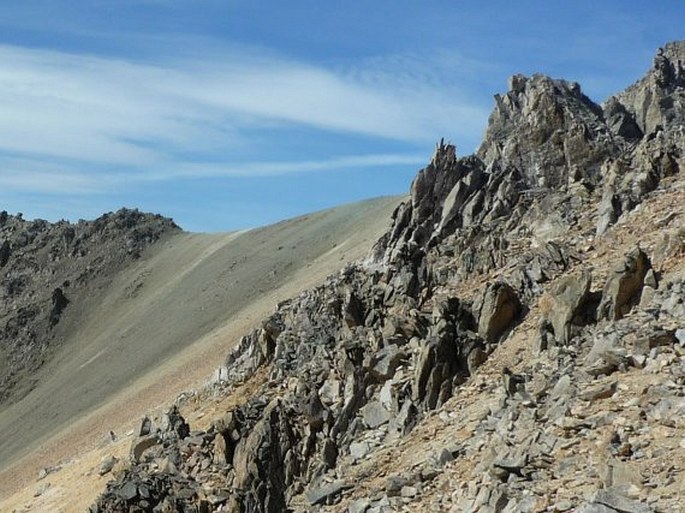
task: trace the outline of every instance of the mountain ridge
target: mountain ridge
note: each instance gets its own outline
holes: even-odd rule
[[[91,511],[108,512],[133,507],[145,511],[396,511],[414,507],[473,512],[556,511],[608,512],[676,511],[684,490],[670,486],[676,473],[657,467],[665,454],[650,444],[659,424],[682,432],[683,426],[673,419],[683,407],[677,391],[685,374],[682,346],[685,342],[682,266],[685,244],[682,215],[683,116],[682,43],[674,43],[659,51],[650,72],[625,96],[617,95],[603,107],[586,98],[577,84],[540,76],[513,76],[506,96],[499,96],[478,154],[458,159],[454,146],[440,142],[432,159],[412,183],[410,199],[395,209],[390,230],[376,243],[370,260],[350,265],[318,287],[286,302],[228,356],[213,394],[235,396],[231,406],[205,429],[191,431],[177,404],[151,426],[145,423],[132,446],[130,465],[123,465]],[[420,453],[428,440],[417,443],[412,434],[432,418],[437,411],[458,443],[445,443],[438,454],[398,469],[388,458],[396,444],[412,443]],[[668,199],[665,219],[645,218],[651,229],[617,245],[624,253],[612,253],[613,263],[594,250],[616,234],[627,234],[620,223],[635,214],[662,183],[661,196]],[[472,419],[452,416],[445,406],[475,385],[490,402]],[[647,389],[645,401],[607,411],[601,405],[622,399],[642,370],[664,374]],[[450,494],[431,492],[450,472],[441,468],[467,460],[476,462],[471,474]],[[647,98],[645,111],[636,110],[634,98]],[[600,444],[608,426],[613,429],[608,447]],[[510,363],[504,367],[492,359],[505,353]],[[656,201],[643,209],[665,213]]]
[[[377,241],[367,258],[349,264],[322,284],[284,301],[232,349],[208,385],[181,396],[164,414],[144,418],[133,434],[110,446],[121,451],[88,471],[114,476],[90,510],[94,513],[122,511],[178,512],[201,511],[269,512],[290,511],[378,512],[431,510],[485,512],[578,511],[588,513],[679,511],[685,495],[681,480],[685,459],[682,388],[685,384],[685,185],[683,181],[685,92],[681,61],[685,59],[685,42],[674,42],[660,49],[647,76],[600,106],[585,96],[578,84],[537,75],[512,77],[507,94],[498,97],[482,144],[475,155],[459,158],[453,145],[440,142],[431,161],[412,182],[409,199],[393,210],[390,228]]]
[[[138,258],[145,249],[167,236],[181,230],[170,219],[125,208],[101,216],[93,221],[80,221],[74,224],[64,221],[52,223],[43,220],[25,221],[21,214],[14,216],[4,211],[0,213],[0,268],[3,274],[0,283],[5,308],[0,316],[0,347],[5,365],[0,374],[0,405],[8,406],[32,390],[31,376],[54,354],[62,336],[59,323],[63,313],[70,303],[69,297],[85,293],[90,287],[106,287],[110,277]]]
[[[113,400],[123,412],[132,408],[137,416],[155,405],[161,395],[167,400],[175,396],[164,395],[164,388],[178,392],[205,380],[214,367],[201,360],[196,362],[189,349],[197,344],[196,351],[203,356],[213,347],[215,351],[227,351],[234,337],[232,330],[247,330],[252,319],[262,317],[279,301],[315,283],[324,275],[348,260],[358,258],[385,227],[387,217],[400,198],[386,197],[357,203],[306,215],[268,227],[227,234],[191,234],[175,231],[142,252],[140,258],[125,260],[125,266],[104,274],[105,281],[93,281],[83,294],[77,295],[74,286],[64,289],[69,302],[59,322],[50,333],[59,333],[65,338],[58,344],[53,344],[54,353],[32,377],[37,380],[35,388],[20,400],[0,410],[0,431],[9,435],[0,440],[0,460],[3,474],[2,495],[16,473],[8,470],[22,455],[35,463],[32,454],[53,446],[51,438],[96,409],[106,411]],[[170,381],[147,398],[140,390],[154,385],[152,377],[156,373]],[[41,311],[46,318],[49,314],[50,297],[48,288],[46,305]],[[87,428],[88,444],[100,443]]]

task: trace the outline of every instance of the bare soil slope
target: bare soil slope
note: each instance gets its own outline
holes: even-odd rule
[[[0,494],[6,496],[10,488],[27,477],[20,469],[30,470],[30,477],[35,478],[35,466],[52,444],[45,442],[79,418],[110,401],[117,405],[118,415],[130,405],[136,415],[201,380],[214,368],[220,365],[228,347],[247,331],[252,321],[273,310],[277,302],[313,285],[346,262],[365,256],[373,242],[387,227],[391,213],[400,198],[383,198],[341,207],[282,222],[265,228],[230,234],[178,234],[150,249],[142,258],[119,275],[105,290],[95,289],[73,302],[63,328],[65,341],[55,358],[40,370],[40,385],[22,400],[0,412],[0,467],[5,471],[0,478]],[[25,458],[38,447],[41,458]],[[91,431],[82,422],[82,434]],[[68,452],[79,453],[79,448],[71,447]],[[156,382],[154,390],[145,388]],[[57,462],[45,461],[43,467]],[[15,464],[23,456],[23,464]]]

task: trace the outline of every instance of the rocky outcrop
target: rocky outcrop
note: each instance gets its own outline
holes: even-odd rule
[[[378,443],[406,434],[424,412],[440,407],[483,361],[487,345],[477,333],[477,325],[469,304],[450,297],[436,298],[430,311],[423,311],[421,299],[392,291],[406,289],[407,278],[390,270],[372,272],[361,266],[348,267],[322,286],[288,302],[243,341],[227,360],[227,383],[238,384],[262,368],[268,369],[268,379],[255,399],[233,409],[208,432],[191,435],[219,441],[220,456],[208,455],[200,467],[204,475],[231,483],[230,501],[243,511],[282,511],[302,492],[315,503],[335,498],[330,489],[322,496],[320,490],[340,459],[358,456],[373,448],[374,443],[361,441],[372,433]],[[152,462],[137,455],[135,476],[151,474],[184,443],[180,437],[175,445],[165,446]],[[114,511],[119,484],[113,486],[93,511]],[[184,457],[178,464],[181,473],[193,474]],[[492,315],[506,317],[502,301]],[[267,383],[283,383],[274,389]]]
[[[624,109],[635,121],[642,133],[646,135],[654,134],[660,130],[668,130],[682,123],[682,119],[685,114],[685,98],[682,91],[685,86],[685,42],[678,41],[667,44],[659,50],[654,58],[652,66],[646,76],[623,92],[608,101],[607,106],[620,104]]]
[[[513,325],[515,321],[521,312],[521,306],[516,293],[511,286],[503,282],[495,282],[486,289],[480,311],[479,324],[478,328],[479,332],[486,342],[491,343],[496,343],[502,338]]]
[[[477,153],[486,165],[497,162],[502,166],[521,170],[528,187],[555,189],[578,182],[592,189],[601,179],[600,167],[604,161],[620,153],[622,141],[614,137],[604,120],[602,109],[583,94],[579,84],[553,79],[540,75],[529,77],[517,75],[510,79],[509,90],[504,96],[495,95],[496,107],[491,115],[484,140]]]
[[[621,393],[620,374],[658,364],[659,350],[679,341],[675,320],[682,306],[659,281],[642,249],[632,253],[610,274],[592,271],[584,261],[593,241],[630,213],[666,176],[679,172],[683,141],[665,110],[663,128],[656,134],[635,107],[636,92],[616,97],[601,108],[585,96],[577,84],[537,76],[513,76],[507,94],[498,97],[484,141],[476,155],[458,158],[455,147],[441,140],[430,163],[418,174],[411,187],[411,198],[395,210],[390,230],[377,242],[368,260],[347,267],[320,286],[282,304],[226,358],[213,393],[237,395],[249,384],[251,395],[240,399],[207,430],[165,440],[160,434],[131,461],[131,469],[110,484],[91,512],[110,512],[125,508],[152,511],[222,510],[256,512],[323,509],[351,496],[346,511],[420,510],[421,497],[447,464],[477,461],[469,482],[446,484],[438,489],[454,491],[424,509],[464,511],[616,510],[641,511],[640,494],[627,487],[619,472],[606,482],[607,491],[550,504],[540,498],[559,493],[577,474],[590,477],[584,438],[613,423],[622,427],[610,443],[609,454],[624,463],[635,453],[626,438],[646,435],[642,421],[650,415],[671,419],[680,411],[673,391],[663,391],[669,402],[620,419],[610,410],[585,412]],[[451,427],[436,455],[415,461],[401,472],[371,470],[362,463],[382,450],[389,451],[437,417]],[[520,362],[520,370],[488,357],[512,342],[522,324],[540,330],[535,360]],[[658,87],[671,92],[676,106],[682,86],[668,46],[653,77],[637,87]],[[482,365],[501,368],[495,383],[473,379]],[[453,396],[477,398],[466,416],[454,402]],[[371,489],[355,479],[384,477],[383,484]],[[673,375],[682,382],[681,366],[673,359]],[[421,435],[424,442],[434,439],[429,430]],[[468,436],[458,444],[447,439]],[[572,453],[578,443],[586,452]],[[154,491],[144,498],[141,487]],[[652,291],[641,297],[645,283]]]
[[[572,337],[572,326],[586,324],[588,320],[594,320],[595,313],[591,311],[592,295],[590,291],[591,283],[591,272],[585,271],[580,276],[570,275],[558,280],[550,294],[550,304],[546,316],[557,342],[562,345],[568,344]]]
[[[630,150],[622,153],[620,157],[605,164],[603,187],[604,191],[599,213],[598,234],[602,233],[623,214],[638,205],[645,194],[653,190],[662,178],[678,173],[683,164],[683,129],[682,120],[685,113],[685,74],[682,64],[685,60],[685,44],[681,41],[668,44],[660,50],[654,60],[652,68],[647,75],[623,92],[609,99],[604,106],[604,114],[613,132],[634,144]]]
[[[75,225],[64,221],[52,224],[42,220],[26,221],[22,217],[0,212],[0,295],[3,305],[0,311],[0,353],[6,358],[7,364],[0,366],[0,404],[14,401],[27,392],[32,377],[60,343],[59,322],[68,315],[70,302],[91,288],[106,285],[108,280],[128,262],[139,257],[142,251],[165,235],[180,230],[170,219],[125,209],[114,213],[107,214],[92,222],[81,221]]]
[[[647,256],[640,248],[636,249],[627,255],[624,260],[615,267],[605,286],[599,308],[599,317],[617,321],[629,311],[631,307],[639,303],[644,280],[651,265]]]

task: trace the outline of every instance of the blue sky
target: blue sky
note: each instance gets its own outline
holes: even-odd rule
[[[91,218],[126,205],[171,216],[184,228],[195,231],[223,231],[254,226],[366,197],[406,192],[416,171],[429,160],[436,141],[443,137],[455,143],[461,155],[473,152],[482,137],[495,93],[504,91],[510,74],[539,72],[580,82],[586,94],[599,102],[644,75],[658,46],[684,36],[685,6],[684,2],[588,1],[502,1],[484,2],[383,0],[369,1],[119,0],[0,0],[0,209],[49,220]]]

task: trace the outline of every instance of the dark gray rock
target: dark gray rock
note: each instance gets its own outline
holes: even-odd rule
[[[145,436],[150,435],[152,431],[152,423],[151,419],[147,416],[144,416],[142,420],[141,419],[141,424],[139,429],[138,432],[138,436],[142,437]]]
[[[505,283],[501,282],[495,282],[487,288],[483,301],[480,313],[478,328],[480,335],[489,343],[496,343],[513,325],[521,311],[521,307],[518,297],[512,287]]]
[[[234,488],[243,491],[242,504],[245,509],[275,513],[284,510],[286,505],[286,492],[294,473],[294,468],[297,463],[290,452],[296,440],[289,419],[294,417],[278,399],[274,399],[263,411],[261,418],[238,444],[235,449],[233,464],[235,471]],[[315,496],[320,497],[312,504],[319,502],[322,491]]]
[[[388,422],[392,417],[391,413],[378,401],[371,401],[362,409],[362,413],[365,424],[370,428],[374,429]]]
[[[119,489],[117,493],[120,498],[125,501],[129,501],[135,498],[138,494],[138,490],[136,484],[132,482],[127,482]]]
[[[579,276],[568,276],[563,278],[552,288],[551,295],[553,304],[546,316],[552,327],[557,342],[564,345],[571,340],[571,325],[583,323],[583,317],[587,317],[588,304],[590,300],[591,274],[586,270]]]
[[[593,503],[607,507],[614,511],[622,513],[652,513],[654,510],[647,505],[621,496],[610,490],[598,490],[593,499]]]
[[[380,381],[384,381],[392,377],[395,371],[402,361],[406,356],[404,352],[400,351],[396,344],[390,344],[379,351],[374,357],[375,362],[370,370],[373,376]]]
[[[389,476],[385,482],[385,490],[386,494],[390,497],[398,496],[403,488],[411,483],[410,479],[402,476]]]
[[[134,441],[131,448],[130,455],[131,459],[134,463],[140,461],[144,453],[149,449],[161,443],[160,437],[156,435],[149,435],[140,438]]]
[[[339,495],[343,490],[351,488],[350,484],[342,480],[331,482],[308,491],[306,494],[309,504],[313,506],[323,504]]]
[[[164,414],[161,427],[163,438],[177,438],[181,441],[190,434],[190,429],[189,425],[179,411],[177,406],[174,405]]]
[[[626,255],[623,261],[613,269],[604,288],[598,312],[600,318],[612,320],[617,320],[624,316],[631,308],[639,302],[645,276],[650,266],[649,258],[639,247]]]
[[[64,293],[64,291],[59,286],[53,290],[51,301],[52,299],[52,307],[50,311],[49,318],[49,323],[52,328],[58,323],[63,312],[70,302]]]

